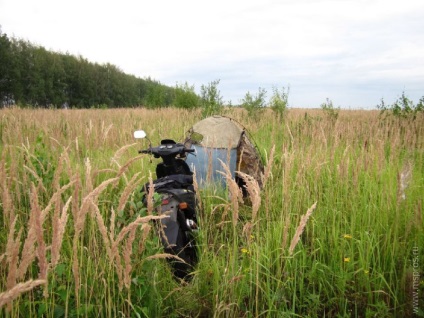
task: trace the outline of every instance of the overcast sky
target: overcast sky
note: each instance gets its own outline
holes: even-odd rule
[[[260,87],[266,90],[268,99],[272,94],[272,87],[290,89],[289,101],[290,107],[318,107],[328,98],[337,106],[345,108],[374,108],[383,98],[386,104],[393,103],[403,92],[416,103],[424,94],[424,0],[216,0],[212,1],[192,0],[123,0],[119,1],[99,0],[0,0],[0,23],[3,33],[44,47],[50,50],[82,56],[92,62],[114,64],[125,72],[143,78],[149,76],[167,85],[187,82],[199,92],[201,85],[220,79],[219,89],[224,100],[237,105],[249,90],[254,96]]]

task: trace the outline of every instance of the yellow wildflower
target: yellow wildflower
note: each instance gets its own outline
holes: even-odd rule
[[[349,257],[345,257],[344,260],[344,262],[350,262],[350,258]]]
[[[249,250],[245,248],[241,248],[241,252],[245,254],[250,254]]]
[[[343,237],[343,238],[348,239],[352,239],[352,235],[348,234],[344,234]]]

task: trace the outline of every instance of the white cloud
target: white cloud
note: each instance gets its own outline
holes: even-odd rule
[[[290,98],[295,106],[319,106],[327,97],[344,106],[375,106],[383,96],[393,100],[403,90],[411,92],[411,98],[416,99],[424,95],[424,43],[423,30],[424,2],[417,0],[396,1],[392,0],[275,0],[197,1],[193,0],[175,1],[170,0],[148,1],[124,0],[120,2],[106,1],[10,0],[0,0],[0,22],[4,32],[44,46],[48,49],[82,55],[91,61],[101,63],[110,62],[127,72],[141,77],[150,76],[169,85],[187,81],[198,89],[212,80],[221,79],[220,90],[225,99],[237,103],[248,90],[255,91],[262,86],[270,92],[272,85],[292,87]]]

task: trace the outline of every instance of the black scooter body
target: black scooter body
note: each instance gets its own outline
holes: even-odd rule
[[[161,205],[157,210],[160,215],[167,215],[168,217],[160,220],[159,233],[165,252],[177,256],[168,259],[173,269],[173,272],[176,277],[187,280],[191,271],[197,262],[197,252],[193,233],[197,230],[197,207],[196,196],[193,185],[193,175],[187,164],[182,158],[187,153],[193,151],[190,149],[186,149],[184,145],[175,143],[173,140],[162,140],[161,145],[157,147],[150,147],[149,149],[140,151],[140,153],[148,153],[157,158],[162,158],[162,163],[157,164],[156,171],[158,179],[153,181],[154,192],[161,194]],[[147,194],[150,189],[150,184],[146,183],[143,190],[145,194],[142,202],[147,206]]]

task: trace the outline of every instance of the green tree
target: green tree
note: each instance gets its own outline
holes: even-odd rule
[[[418,103],[414,105],[414,102],[406,96],[405,92],[402,92],[402,95],[394,103],[390,105],[386,105],[383,99],[381,99],[381,104],[377,105],[377,107],[381,112],[382,115],[386,113],[387,114],[392,115],[399,118],[410,118],[415,119],[419,113],[424,113],[424,96],[420,99]]]
[[[148,78],[146,81],[146,94],[143,99],[143,104],[148,107],[153,108],[170,106],[174,100],[172,98],[173,92],[170,88],[164,85],[157,81]]]
[[[201,85],[201,94],[200,99],[201,105],[203,109],[202,112],[202,116],[205,117],[216,114],[218,114],[222,111],[223,107],[223,103],[222,98],[218,89],[218,86],[220,81],[219,79],[209,83],[208,85]]]
[[[322,103],[320,107],[331,121],[335,122],[337,119],[339,115],[340,107],[336,108],[335,106],[334,108],[333,102],[328,98],[326,98],[326,102]]]
[[[277,115],[280,119],[283,119],[288,107],[289,88],[287,88],[287,92],[283,86],[281,92],[277,87],[273,87],[273,94],[270,100],[269,104],[271,108]]]
[[[144,104],[151,107],[160,107],[172,105],[176,96],[174,87],[169,87],[151,79],[142,79],[125,73],[117,67],[109,63],[101,65],[90,62],[81,56],[76,57],[69,54],[61,54],[48,51],[40,46],[35,46],[26,41],[14,39],[8,39],[7,35],[0,32],[0,102],[15,99],[20,105],[59,107],[66,102],[73,107],[124,107]]]
[[[194,85],[190,87],[186,81],[183,85],[176,84],[175,93],[174,105],[177,107],[182,108],[187,108],[189,109],[194,108],[199,106],[199,98],[195,92],[195,88]]]
[[[13,93],[12,87],[13,83],[13,76],[12,71],[14,67],[14,62],[12,54],[11,43],[8,38],[6,34],[2,34],[0,26],[0,108],[3,104],[3,102],[7,104],[11,103],[14,98]]]
[[[266,90],[259,87],[258,94],[254,96],[250,94],[249,90],[245,96],[243,100],[242,98],[241,104],[242,102],[242,107],[246,109],[248,113],[249,117],[254,117],[254,118],[258,117],[266,106]]]

